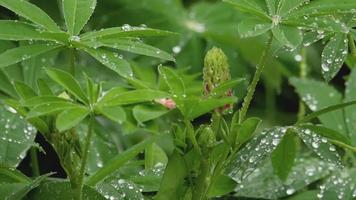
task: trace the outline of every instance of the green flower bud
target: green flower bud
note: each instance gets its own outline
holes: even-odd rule
[[[230,71],[230,67],[228,63],[228,59],[227,57],[221,49],[214,47],[212,49],[208,51],[205,57],[204,64],[203,74],[204,84],[205,95],[209,95],[214,88],[225,82],[230,80],[231,78]],[[220,108],[216,109],[217,112],[222,113],[226,113],[230,111],[231,111],[233,106],[229,104],[226,105]],[[232,96],[233,94],[231,89],[227,90],[224,96]]]
[[[212,126],[208,126],[204,127],[200,134],[198,138],[198,143],[199,145],[203,150],[211,147],[215,144],[216,140],[216,137],[214,132],[211,127]]]
[[[205,89],[205,93],[208,94],[216,87],[220,84],[227,81],[231,79],[230,72],[230,67],[228,63],[228,59],[222,50],[218,48],[214,47],[212,49],[208,51],[205,57],[204,63],[203,76]]]

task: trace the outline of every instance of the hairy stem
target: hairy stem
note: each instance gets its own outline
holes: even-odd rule
[[[356,147],[354,147],[339,141],[330,139],[330,143],[331,142],[336,145],[341,147],[344,148],[348,149],[354,152],[355,154],[356,152]]]
[[[258,83],[262,74],[265,64],[266,64],[269,52],[272,46],[273,39],[273,35],[271,33],[266,47],[262,54],[252,81],[248,89],[246,97],[245,96],[244,101],[240,112],[239,123],[242,123],[244,120],[247,112],[249,108],[250,104],[252,100]]]
[[[30,150],[31,162],[32,174],[35,178],[36,177],[40,176],[39,164],[38,162],[37,149],[34,147],[33,146]]]
[[[82,192],[84,180],[84,175],[87,161],[89,148],[90,147],[91,139],[93,131],[93,126],[95,118],[93,114],[91,114],[90,119],[88,126],[87,137],[86,135],[85,141],[83,155],[80,168],[78,180],[78,187],[76,191],[76,200],[81,200],[82,198]]]

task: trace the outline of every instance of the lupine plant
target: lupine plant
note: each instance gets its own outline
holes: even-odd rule
[[[112,0],[102,1],[90,0],[61,0],[48,2],[40,0],[0,0],[0,199],[13,200],[21,199],[130,200],[152,199],[157,200],[258,199],[356,199],[356,97],[355,93],[356,85],[356,4],[355,0],[228,0],[207,2],[170,0]],[[279,88],[281,75],[295,89],[299,110],[288,123],[265,124],[272,120],[255,113],[262,85],[266,90],[268,107],[272,96],[270,88]],[[329,82],[341,77],[345,79],[344,94]],[[121,26],[110,28],[110,19],[120,15]],[[324,81],[313,79],[313,61]],[[251,81],[249,74],[249,65],[255,66]],[[142,20],[137,27],[126,23]],[[167,30],[148,28],[146,24]],[[98,16],[94,11],[98,6]],[[291,63],[289,56],[296,64]]]

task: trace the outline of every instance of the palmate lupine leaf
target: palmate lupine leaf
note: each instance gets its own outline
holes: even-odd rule
[[[3,40],[12,40],[16,41],[25,40],[37,40],[62,41],[64,42],[68,40],[68,37],[66,33],[59,33],[61,32],[56,33],[40,30],[35,26],[31,24],[24,22],[17,21],[11,20],[0,20],[0,39]]]
[[[47,67],[46,72],[50,78],[59,84],[65,89],[77,98],[84,103],[88,103],[89,101],[85,93],[79,84],[72,75],[64,71],[57,69],[52,68],[48,68]]]
[[[7,166],[16,167],[25,156],[28,149],[35,144],[34,141],[36,133],[35,128],[30,125],[22,118],[16,114],[14,109],[11,108],[7,109],[2,106],[0,108],[0,141],[0,165]]]
[[[142,89],[129,91],[125,91],[125,92],[112,89],[104,96],[102,98],[98,103],[99,108],[101,106],[112,106],[125,105],[151,101],[162,98],[167,98],[171,96],[171,95],[165,92],[156,90],[148,89]]]
[[[285,181],[280,180],[278,176],[274,174],[274,170],[272,166],[271,162],[267,162],[261,167],[256,170],[244,181],[240,185],[235,188],[236,193],[235,196],[239,197],[243,197],[261,199],[279,199],[288,196],[293,195],[299,191],[302,191],[307,186],[325,177],[330,173],[329,170],[330,166],[325,162],[315,158],[306,158],[302,157],[296,159],[295,164],[292,169],[288,177]]]
[[[64,181],[47,181],[41,184],[40,184],[38,188],[32,192],[32,198],[36,199],[37,200],[47,200],[49,196],[53,200],[73,199],[73,193],[71,189],[71,185],[70,182]],[[88,186],[84,185],[83,188],[82,199],[85,200],[105,200],[107,199],[94,189]]]
[[[76,35],[80,33],[80,32],[91,16],[96,6],[96,0],[62,0],[63,11],[65,22],[66,22],[66,26],[68,30],[71,35]]]
[[[68,102],[51,102],[53,103],[48,103],[39,105],[30,110],[30,111],[26,116],[28,119],[37,117],[42,116],[49,115],[61,112],[62,111],[67,109],[78,108],[79,106],[75,104]]]
[[[272,24],[268,21],[263,19],[253,18],[249,19],[247,19],[243,21],[238,25],[238,29],[240,36],[244,38],[253,37],[263,34],[270,30],[272,28]]]
[[[115,27],[111,28],[103,29],[99,31],[95,31],[82,34],[80,38],[81,38],[82,41],[87,41],[99,39],[109,39],[121,37],[143,37],[162,36],[166,36],[175,35],[175,33],[170,32],[161,30],[148,28],[144,27],[136,27],[128,25],[125,25],[121,27]]]
[[[133,115],[137,121],[137,122],[141,123],[152,120],[161,116],[169,112],[169,109],[162,107],[164,106],[146,105],[138,105],[133,108]]]
[[[175,59],[173,56],[166,52],[152,46],[145,44],[141,41],[140,41],[136,38],[125,37],[123,38],[118,38],[102,39],[98,39],[94,41],[82,42],[85,44],[89,46],[94,48],[103,47],[109,47],[111,48],[129,52],[141,55],[144,55],[170,61],[175,61]]]
[[[0,54],[0,68],[6,67],[17,63],[26,60],[30,58],[47,52],[62,47],[62,45],[58,44],[33,44],[35,45],[30,45],[17,47],[6,51],[4,53]]]
[[[128,180],[123,179],[114,177],[110,177],[97,185],[96,185],[95,189],[103,195],[107,199],[131,199],[135,200],[144,199],[144,197],[141,192],[142,192],[142,189],[132,182]]]
[[[57,129],[61,132],[63,132],[72,128],[79,124],[85,118],[89,115],[90,111],[88,108],[84,107],[79,107],[78,105],[78,107],[67,109],[63,111],[57,116],[56,121],[56,125]]]
[[[105,66],[112,70],[116,72],[121,76],[128,79],[133,78],[133,73],[129,62],[122,58],[117,53],[104,49],[100,48],[96,49],[92,48],[86,48],[84,47],[81,49],[89,54]]]
[[[16,182],[0,184],[0,192],[2,196],[1,197],[7,200],[13,200],[22,199],[31,191],[35,188],[39,186],[47,177],[51,175],[52,174],[47,174],[38,177],[33,180],[16,181]],[[20,174],[15,174],[9,170],[7,171],[13,174],[12,175],[18,175]]]
[[[322,72],[323,76],[326,81],[329,81],[338,73],[346,59],[348,54],[348,41],[347,34],[338,33],[333,36],[325,47],[322,53]]]
[[[290,82],[296,89],[296,91],[299,95],[303,102],[308,106],[311,111],[317,111],[330,106],[338,104],[342,102],[342,95],[335,88],[324,83],[320,81],[305,79],[291,78]],[[318,118],[324,125],[324,126],[332,129],[337,130],[346,135],[346,131],[344,119],[343,115],[342,110],[335,110],[337,111],[330,112],[323,115],[318,116]]]
[[[61,32],[59,28],[55,22],[42,10],[35,5],[30,3],[30,2],[22,0],[0,0],[0,5],[7,8],[11,10],[20,16],[21,16],[29,20],[47,30],[53,32]]]
[[[239,183],[246,179],[253,171],[257,169],[262,162],[276,149],[285,133],[287,132],[287,128],[283,127],[276,127],[271,129],[263,131],[262,133],[251,140],[234,156],[229,164],[226,169],[226,173],[232,178]]]
[[[290,172],[294,164],[298,149],[297,142],[296,138],[298,137],[292,132],[289,132],[283,136],[282,140],[273,153],[271,157],[273,169],[274,169],[274,173],[283,181],[287,179]]]
[[[308,129],[297,127],[293,129],[299,136],[308,148],[314,152],[322,159],[338,167],[342,167],[341,160],[339,155],[336,150],[336,147],[327,140],[327,138],[323,137]]]
[[[319,191],[317,195],[318,199],[327,200],[337,199],[350,200],[354,200],[356,195],[356,171],[353,169],[343,169],[345,170],[340,170],[336,171],[327,179],[325,181],[322,185],[319,186]]]
[[[356,122],[355,124],[356,118],[356,106],[354,105],[345,109],[345,121],[349,131],[349,136],[351,140],[353,145],[356,146]],[[345,95],[345,101],[347,102],[356,100],[356,95],[354,91],[356,91],[356,70],[354,69],[353,69],[346,84]]]

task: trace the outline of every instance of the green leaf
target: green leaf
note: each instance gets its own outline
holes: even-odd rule
[[[237,145],[242,145],[253,137],[253,135],[261,122],[262,122],[262,120],[258,118],[253,117],[245,120],[241,125],[237,132],[235,143]]]
[[[240,197],[244,197],[256,199],[282,199],[284,197],[295,194],[299,191],[303,191],[307,186],[329,175],[329,171],[328,168],[331,167],[324,162],[318,159],[305,157],[300,158],[296,159],[296,163],[293,167],[291,172],[289,176],[285,182],[283,182],[273,173],[273,169],[272,165],[269,161],[263,166],[257,170],[256,170],[244,181],[235,189],[236,194],[233,196]]]
[[[76,108],[71,108],[63,111],[57,116],[56,121],[56,126],[60,133],[61,132],[62,132],[76,126],[78,124],[87,117],[87,116],[90,112],[88,108],[82,107],[74,107]]]
[[[53,93],[51,89],[48,84],[47,84],[45,80],[41,79],[37,79],[37,84],[38,90],[41,96],[42,95],[53,95]]]
[[[78,106],[74,104],[67,102],[51,102],[53,103],[48,103],[39,105],[30,110],[30,112],[26,115],[27,119],[33,118],[41,116],[55,114],[64,110],[73,108],[77,108]]]
[[[37,97],[30,98],[25,100],[22,104],[23,106],[28,107],[34,107],[45,104],[52,103],[71,103],[68,100],[60,97],[54,96],[35,96]]]
[[[79,34],[82,29],[88,21],[94,11],[96,4],[96,0],[63,0],[62,2],[64,19],[65,19],[67,29],[71,35],[75,35]]]
[[[156,99],[165,98],[169,97],[170,96],[168,93],[156,90],[147,89],[143,89],[128,91],[125,92],[112,89],[98,102],[98,106],[113,106],[122,105],[133,104],[143,102],[152,101]]]
[[[233,5],[242,11],[248,13],[262,18],[263,19],[270,19],[267,13],[266,14],[266,9],[265,2],[260,0],[222,0],[225,2],[229,3]]]
[[[211,96],[216,97],[220,97],[222,95],[226,95],[227,91],[231,90],[236,87],[236,86],[246,80],[243,78],[237,78],[239,79],[235,79],[229,80],[227,81],[222,83],[216,87],[213,88],[210,94]]]
[[[328,177],[322,185],[320,185],[320,190],[317,196],[322,197],[318,199],[327,200],[341,199],[346,200],[354,200],[355,196],[354,185],[356,181],[356,173],[355,169],[351,168],[352,169],[347,169],[335,171],[332,175]]]
[[[329,139],[335,140],[349,145],[351,144],[351,140],[347,137],[341,133],[323,126],[319,125],[308,124],[299,125],[305,129],[309,129],[314,132],[320,135]]]
[[[83,41],[88,40],[92,40],[97,38],[106,39],[124,37],[138,37],[159,36],[165,36],[174,35],[174,33],[168,31],[164,31],[160,30],[141,27],[133,27],[129,25],[125,25],[122,27],[118,27],[103,29],[99,31],[91,32],[82,35],[81,38]]]
[[[215,109],[218,108],[222,107],[228,104],[236,103],[238,98],[234,97],[226,97],[224,98],[217,99],[207,98],[208,99],[202,98],[189,98],[183,99],[182,104],[185,106],[181,106],[178,102],[177,107],[181,110],[182,114],[189,120],[192,120]]]
[[[297,154],[297,149],[298,151],[296,136],[291,132],[289,132],[283,136],[282,140],[272,154],[271,158],[272,160],[272,164],[274,171],[274,172],[282,181],[286,181],[290,172],[291,171],[294,164],[295,158]]]
[[[35,128],[30,125],[22,118],[17,114],[15,112],[13,108],[5,109],[2,105],[0,108],[0,165],[7,166],[16,167],[25,156],[27,151],[30,147],[34,145],[34,141],[36,134]]]
[[[356,7],[356,2],[352,0],[320,0],[316,1],[310,1],[310,3],[309,3],[291,14],[291,16],[310,16],[312,17],[320,15],[332,15],[346,13],[352,13],[354,8]]]
[[[16,90],[18,94],[21,98],[22,99],[26,100],[37,96],[36,92],[30,87],[27,85],[21,82],[16,81],[15,83],[14,81],[14,85]]]
[[[341,109],[346,107],[351,106],[356,104],[356,101],[350,101],[352,102],[348,102],[335,105],[328,107],[318,111],[312,113],[306,116],[300,120],[296,123],[297,125],[299,124],[308,122],[313,119],[319,117],[319,116],[336,110]]]
[[[10,20],[0,20],[0,27],[2,27],[0,30],[0,39],[3,40],[13,40],[17,41],[24,40],[44,40],[57,41],[61,42],[62,41],[66,41],[68,37],[65,33],[56,33],[46,32],[39,30],[34,26],[30,24],[23,22],[16,21]]]
[[[1,60],[0,64],[0,68],[15,64],[33,57],[47,52],[52,50],[57,49],[63,45],[55,44],[49,44],[51,45],[45,44],[36,44],[34,45],[30,45],[17,47],[6,51],[4,53],[0,54],[0,60]]]
[[[326,81],[329,81],[334,78],[341,68],[347,57],[348,53],[348,43],[347,34],[337,33],[334,37],[333,36],[325,47],[322,53],[322,72],[323,76]]]
[[[4,183],[17,183],[19,182],[24,183],[28,183],[32,180],[25,175],[16,169],[3,167],[0,167],[0,185]]]
[[[105,49],[98,49],[88,48],[82,47],[82,49],[92,56],[101,63],[105,66],[119,74],[121,76],[125,78],[133,78],[133,73],[130,64],[116,53]]]
[[[50,78],[59,84],[65,89],[77,98],[84,103],[88,103],[88,99],[86,95],[79,84],[72,75],[64,71],[58,69],[52,68],[46,68],[46,72]]]
[[[277,147],[285,133],[286,133],[287,129],[283,127],[276,127],[271,129],[263,131],[262,133],[255,137],[251,140],[239,151],[233,157],[226,169],[226,173],[232,178],[239,183],[244,180],[271,154]]]
[[[169,157],[169,160],[164,173],[160,188],[156,196],[155,195],[155,200],[165,200],[169,199],[174,200],[178,200],[180,196],[182,196],[183,192],[183,188],[185,180],[185,178],[188,174],[188,170],[184,159],[179,153],[175,152]]]
[[[325,160],[326,161],[335,165],[336,166],[342,166],[340,157],[336,150],[335,146],[329,143],[327,139],[313,132],[310,129],[298,128],[297,127],[293,129],[299,136],[303,141],[309,149],[316,153],[320,158]]]
[[[94,174],[89,177],[86,182],[89,186],[94,186],[99,182],[104,179],[108,176],[113,173],[121,167],[127,162],[135,157],[141,152],[150,144],[153,142],[153,138],[149,138],[131,147],[110,160],[106,165]]]
[[[175,61],[174,57],[168,53],[164,51],[147,44],[143,43],[143,42],[133,38],[113,38],[111,39],[98,39],[98,41],[94,41],[82,42],[85,44],[94,48],[103,47],[108,47],[129,52],[137,54],[144,55],[170,61]]]
[[[143,105],[138,105],[133,108],[133,115],[137,121],[137,122],[141,123],[155,119],[169,112],[169,109],[165,108],[161,106]]]
[[[69,200],[74,198],[70,183],[66,181],[49,181],[40,185],[36,191],[35,189],[32,194],[32,198],[38,200],[47,200],[50,196],[51,200],[65,200],[63,199]],[[100,193],[96,191],[92,188],[84,184],[82,196],[82,200],[107,200]],[[59,193],[59,195],[54,195],[54,191]]]
[[[318,195],[318,191],[316,190],[306,190],[308,191],[304,191],[297,194],[287,199],[290,200],[318,200],[317,193]]]
[[[280,0],[279,2],[277,14],[283,16],[287,16],[293,11],[294,11],[300,7],[310,2],[308,1],[310,0]]]
[[[7,8],[7,9],[11,10],[17,14],[35,23],[52,32],[60,32],[60,30],[56,23],[43,11],[35,5],[23,0],[0,0],[0,5]]]
[[[0,68],[0,91],[1,91],[14,98],[18,97],[17,96],[17,93],[7,74],[2,70]]]
[[[109,119],[113,120],[114,121],[119,123],[119,124],[123,123],[126,119],[126,115],[125,111],[122,107],[118,106],[109,106],[111,107],[101,106],[103,107],[99,107],[99,112]]]
[[[21,103],[15,100],[11,99],[8,99],[4,101],[5,104],[11,107],[10,111],[15,112],[13,113],[17,112],[19,116],[23,117],[27,117],[26,116],[28,112],[24,107],[22,107]],[[50,132],[46,122],[39,118],[30,118],[32,119],[28,119],[28,122],[34,126],[38,131],[45,134]]]
[[[283,45],[284,45],[289,48],[294,49],[301,44],[303,40],[303,36],[302,31],[295,27],[283,25],[279,25],[272,28],[272,30],[273,34],[277,41],[278,41]]]
[[[209,189],[208,194],[209,198],[213,197],[217,197],[225,195],[231,192],[236,188],[237,184],[236,182],[229,177],[225,175],[220,175],[215,182],[214,181]]]
[[[2,195],[3,198],[4,196],[6,200],[15,200],[22,199],[32,190],[40,185],[40,183],[44,181],[47,177],[51,175],[52,174],[48,174],[38,177],[32,181],[28,181],[27,183],[20,182],[22,183],[16,183],[0,184],[0,192]]]
[[[110,177],[97,185],[95,189],[99,192],[105,197],[113,197],[119,199],[135,200],[144,199],[144,198],[141,192],[141,188],[140,188],[131,181],[114,177]]]
[[[163,79],[168,86],[170,90],[170,93],[176,96],[175,98],[185,98],[183,97],[185,94],[185,86],[182,77],[179,76],[175,71],[170,68],[161,66],[159,66],[158,70]]]
[[[250,18],[252,19],[247,19],[242,21],[238,26],[238,31],[241,37],[243,38],[254,37],[265,33],[272,28],[272,22],[270,21],[260,19],[256,18]]]
[[[317,111],[323,109],[332,105],[338,104],[342,102],[342,95],[334,87],[330,86],[323,82],[317,81],[310,79],[305,79],[291,78],[290,82],[296,89],[296,90],[303,102],[305,102],[309,109],[313,111]],[[343,118],[342,110],[337,110],[329,113],[318,116],[318,119],[322,122],[324,126],[344,133],[346,132],[345,125]]]
[[[356,120],[356,106],[354,105],[345,109],[345,121],[349,131],[349,136],[351,139],[353,145],[356,146],[356,124],[354,123]],[[356,95],[354,91],[356,91],[356,72],[355,67],[352,71],[346,84],[345,95],[345,101],[349,102],[350,101],[355,101],[356,99]]]

